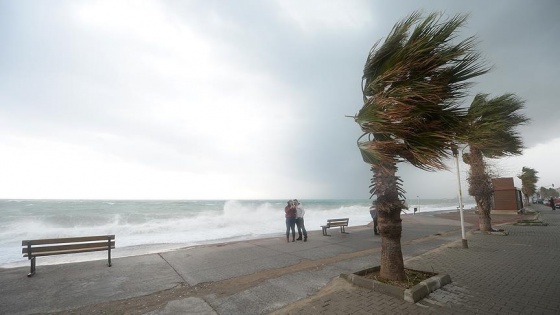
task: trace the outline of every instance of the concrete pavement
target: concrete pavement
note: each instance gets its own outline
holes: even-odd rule
[[[405,302],[371,291],[353,286],[338,277],[341,273],[351,273],[379,264],[380,238],[374,237],[370,227],[349,227],[350,234],[341,234],[333,228],[330,237],[321,236],[321,231],[311,231],[308,242],[286,243],[283,236],[271,238],[203,246],[156,254],[114,259],[112,268],[106,267],[103,260],[42,267],[38,257],[37,275],[27,279],[27,268],[0,269],[0,314],[60,313],[65,314],[298,314],[319,313],[323,314],[418,313],[494,312],[499,313],[520,310],[520,314],[532,307],[552,312],[559,310],[557,302],[545,302],[545,298],[526,300],[523,296],[544,296],[550,299],[560,290],[553,266],[559,256],[545,246],[556,248],[560,232],[557,228],[560,217],[546,208],[535,205],[551,225],[546,227],[536,226],[507,226],[510,236],[469,235],[469,250],[460,249],[460,236],[459,223],[453,215],[442,218],[433,213],[420,215],[403,215],[403,251],[406,267],[449,273],[453,282],[416,304]],[[516,293],[531,283],[535,283],[522,293]]]
[[[469,249],[462,249],[460,241],[452,242],[433,250],[406,260],[404,266],[414,269],[450,273],[453,282],[432,293],[426,298],[415,304],[409,303],[372,291],[349,285],[338,280],[340,284],[335,291],[309,298],[289,308],[277,311],[276,314],[448,314],[560,314],[560,228],[560,211],[554,211],[541,205],[533,205],[530,209],[540,211],[539,217],[549,226],[518,226],[510,224],[502,225],[505,230],[509,232],[509,236],[475,234],[469,233],[468,237]]]

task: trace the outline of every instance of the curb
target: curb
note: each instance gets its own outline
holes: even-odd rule
[[[384,294],[389,295],[408,302],[415,303],[421,300],[438,289],[452,282],[450,275],[446,274],[438,274],[423,281],[410,288],[406,289],[363,277],[356,273],[379,271],[380,267],[378,266],[366,270],[351,274],[341,274],[340,276],[354,285],[375,291]]]

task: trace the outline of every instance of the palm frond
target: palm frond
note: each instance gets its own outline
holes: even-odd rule
[[[538,172],[535,169],[527,167],[523,167],[520,175],[518,175],[518,178],[521,179],[522,185],[522,189],[524,193],[526,196],[530,196],[534,194],[537,191],[536,184],[538,181],[539,177],[537,176]]]
[[[465,115],[464,110],[458,107],[458,100],[464,96],[469,83],[465,81],[482,74],[490,70],[480,61],[480,55],[474,51],[474,36],[455,44],[450,43],[455,39],[457,29],[465,23],[467,16],[458,14],[447,21],[442,21],[442,13],[432,13],[422,20],[420,12],[414,12],[408,17],[396,24],[384,42],[377,42],[370,51],[364,69],[362,80],[364,104],[360,111],[354,117],[363,132],[372,134],[377,144],[368,143],[369,156],[375,161],[394,155],[422,169],[429,170],[445,169],[445,165],[441,160],[449,156],[448,149],[456,135],[456,129]]]
[[[477,94],[467,112],[467,123],[463,135],[470,147],[480,150],[485,157],[490,158],[497,158],[510,155],[518,155],[522,153],[523,145],[522,137],[517,130],[518,126],[528,123],[529,119],[523,113],[518,112],[524,108],[524,101],[513,94],[506,94],[493,98],[489,99],[488,94]]]

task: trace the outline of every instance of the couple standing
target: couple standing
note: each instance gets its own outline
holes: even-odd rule
[[[295,242],[295,225],[297,225],[299,238],[296,240],[302,240],[302,231],[303,233],[303,241],[306,242],[307,240],[307,232],[305,228],[304,222],[304,218],[305,210],[301,206],[297,199],[289,200],[287,206],[285,207],[286,229],[286,234],[287,242],[289,242],[289,233],[291,228],[292,234],[292,242]]]

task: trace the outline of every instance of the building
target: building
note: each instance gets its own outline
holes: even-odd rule
[[[517,214],[523,207],[523,199],[521,190],[516,188],[514,185],[514,181],[512,177],[506,178],[498,178],[492,179],[492,184],[494,189],[493,202],[493,206],[490,214]]]

